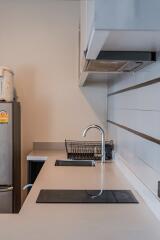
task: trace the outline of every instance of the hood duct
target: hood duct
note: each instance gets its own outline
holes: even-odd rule
[[[101,51],[98,56],[97,59],[91,60],[93,59],[87,59],[85,60],[84,71],[89,72],[107,72],[111,73],[124,72],[134,72],[139,70],[145,67],[150,64],[154,63],[156,60],[156,52],[152,52],[134,51]]]

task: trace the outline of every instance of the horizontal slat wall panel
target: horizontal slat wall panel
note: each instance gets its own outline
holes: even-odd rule
[[[160,149],[159,145],[153,143],[143,139],[127,131],[113,125],[109,123],[108,125],[110,137],[114,140],[115,144],[115,149],[125,160],[128,166],[143,183],[153,192],[157,195],[157,183],[160,179]]]
[[[153,79],[158,78],[160,77],[160,65],[159,61],[156,63],[152,64],[145,68],[140,71],[136,72],[125,73],[122,75],[118,75],[117,79],[110,81],[109,86],[108,94],[109,93],[110,93],[126,88],[145,82],[146,82]]]
[[[115,146],[115,150],[125,161],[128,166],[143,183],[157,195],[158,181],[160,181],[160,146],[159,142],[160,138],[160,82],[154,81],[154,84],[150,84],[149,80],[154,80],[154,78],[160,78],[160,63],[155,63],[144,69],[145,71],[138,72],[133,74],[127,74],[114,81],[110,81],[108,92],[111,93],[146,82],[150,85],[139,85],[140,87],[112,95],[108,96],[108,120],[120,125],[119,126],[108,122],[108,129],[109,137],[114,140]]]
[[[160,140],[160,112],[150,111],[144,111],[121,109],[114,109],[110,108],[108,115],[108,119],[112,121],[127,127],[133,129],[137,131],[148,135],[152,137]]]
[[[130,109],[149,110],[160,111],[160,83],[159,83],[141,88],[126,92],[115,95],[108,97],[108,107],[116,108],[117,109],[121,108]],[[110,105],[111,103],[111,107]]]

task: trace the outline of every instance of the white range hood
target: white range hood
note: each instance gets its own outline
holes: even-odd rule
[[[139,70],[157,60],[156,53],[160,51],[160,1],[158,0],[115,0],[83,0],[81,3],[81,20],[80,37],[81,41],[80,48],[80,86],[85,85],[84,84],[91,74],[95,73],[103,75],[98,78],[104,78],[104,72],[112,73],[102,66],[109,66],[106,60],[112,60],[114,66],[113,69],[113,75],[117,72],[122,72],[116,70],[118,69],[123,71],[123,67],[121,68],[119,60],[123,61],[121,65],[125,66],[129,65],[130,71]],[[135,56],[134,52],[140,56],[144,53],[154,57],[147,60],[148,58],[130,59],[130,56]],[[111,59],[101,58],[98,56],[106,56],[112,51],[114,56],[119,56],[120,59],[116,58]],[[125,52],[128,56],[128,59],[122,59],[121,56],[126,56]],[[108,74],[106,74],[106,79],[108,79]],[[126,62],[127,60],[131,60],[131,62]],[[109,75],[111,79],[112,74]],[[139,67],[136,67],[136,63]],[[144,64],[139,64],[140,62]]]

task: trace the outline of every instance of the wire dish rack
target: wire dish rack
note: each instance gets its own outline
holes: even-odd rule
[[[79,141],[65,140],[65,144],[67,156],[68,159],[79,160],[101,160],[101,142],[95,141]],[[112,159],[112,152],[114,147],[113,142],[112,140],[105,142],[105,150],[106,154],[105,159],[108,160]]]

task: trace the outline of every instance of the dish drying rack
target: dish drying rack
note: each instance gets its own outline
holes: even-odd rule
[[[97,160],[95,161],[101,160],[101,142],[99,141],[79,141],[65,140],[65,145],[67,156],[68,159],[79,160]],[[113,142],[112,140],[108,141],[105,141],[105,150],[106,154],[105,159],[107,160],[111,160],[112,158],[112,151],[114,147]]]

